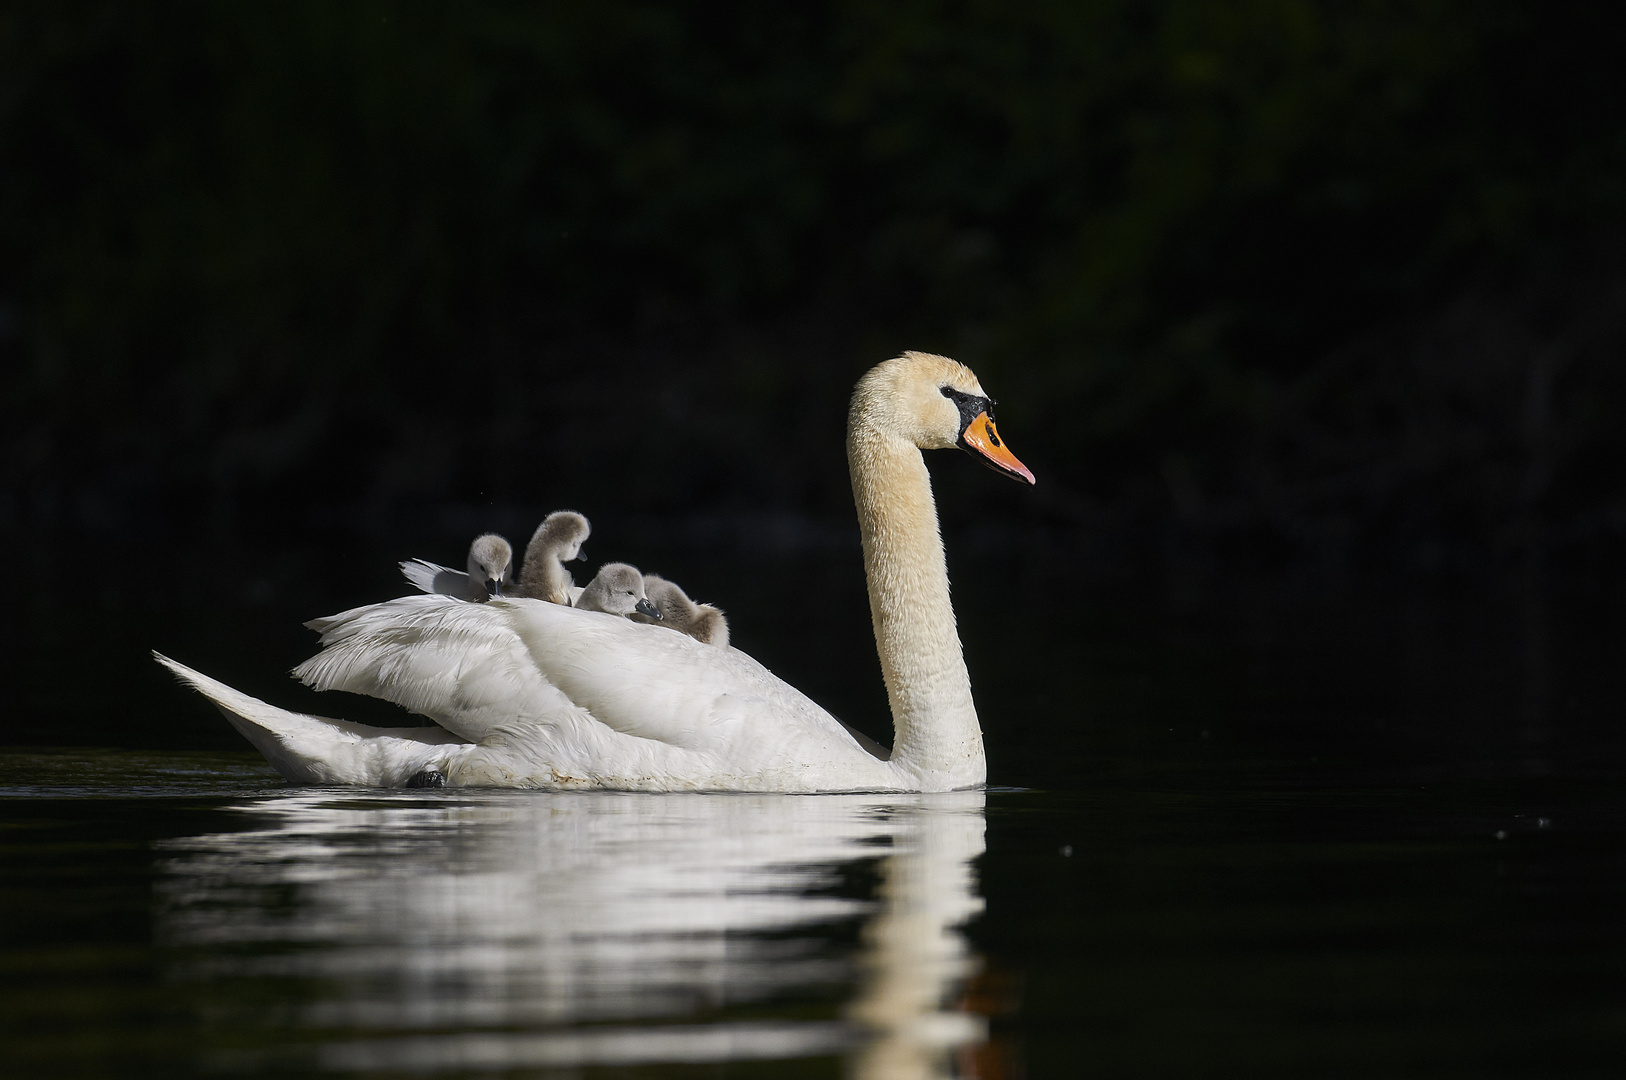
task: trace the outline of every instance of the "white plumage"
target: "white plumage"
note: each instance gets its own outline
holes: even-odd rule
[[[284,774],[301,781],[399,784],[423,769],[437,769],[452,784],[638,790],[878,790],[903,788],[890,765],[873,757],[841,723],[747,655],[612,615],[522,598],[471,605],[446,595],[419,595],[359,608],[312,623],[322,634],[322,651],[293,670],[296,677],[317,690],[343,690],[386,699],[434,720],[439,728],[380,729],[288,713],[242,694],[160,656],[167,667],[216,702]],[[290,761],[312,753],[328,765],[314,770]],[[253,729],[269,726],[280,734],[268,740]]]
[[[399,565],[404,578],[421,592],[460,596],[466,596],[468,589],[468,576],[465,572],[456,570],[419,558],[403,561]]]

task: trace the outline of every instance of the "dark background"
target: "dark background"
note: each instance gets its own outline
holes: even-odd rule
[[[1626,113],[1626,65],[1611,5],[1499,2],[611,3],[522,5],[4,3],[0,8],[0,359],[4,405],[0,526],[15,569],[0,701],[15,741],[240,746],[204,710],[185,711],[144,655],[153,646],[280,702],[297,700],[281,673],[311,648],[300,619],[396,593],[395,560],[418,554],[456,565],[474,532],[496,528],[520,543],[545,511],[569,505],[594,519],[590,555],[658,568],[734,614],[737,640],[838,712],[885,736],[840,437],[849,387],[868,365],[912,347],[967,361],[1000,401],[1001,429],[1041,481],[1026,491],[946,454],[934,462],[971,663],[988,713],[1023,658],[1000,658],[1012,624],[1074,617],[1098,640],[1160,640],[1158,658],[1094,659],[1088,701],[1215,700],[1204,669],[1247,682],[1226,647],[1277,658],[1262,682],[1278,702],[1313,671],[1331,670],[1359,703],[1376,670],[1451,702],[1453,679],[1517,717],[1572,700],[1550,657],[1574,625],[1620,627],[1615,566],[1626,531]],[[1430,661],[1446,645],[1409,614],[1438,608],[1471,661]],[[805,661],[828,643],[803,627],[855,644],[840,672]],[[1345,635],[1293,630],[1305,590],[1337,598],[1307,622]],[[1034,735],[989,733],[996,763]],[[1282,662],[1284,637],[1315,656]]]

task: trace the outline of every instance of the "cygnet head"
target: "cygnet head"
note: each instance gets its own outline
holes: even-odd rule
[[[633,621],[644,623],[661,623],[670,628],[682,629],[695,605],[679,586],[655,574],[646,574],[643,578],[646,595],[656,610],[657,614],[637,613],[632,616]]]
[[[672,616],[686,611],[692,606],[692,602],[685,592],[677,585],[655,574],[646,574],[644,578],[646,594],[661,614],[662,618],[669,620]]]
[[[661,615],[660,625],[673,629],[708,644],[726,647],[730,641],[726,617],[721,610],[709,604],[696,604],[681,587],[655,574],[648,574],[644,579],[647,595]],[[633,621],[653,623],[657,621],[634,614]]]
[[[467,564],[467,570],[470,581],[470,598],[480,600],[502,595],[502,586],[509,581],[513,556],[511,545],[500,535],[489,533],[477,537],[470,546]]]
[[[961,448],[1002,474],[1033,484],[1035,478],[1000,439],[993,420],[994,400],[986,394],[972,370],[946,357],[918,352],[908,352],[871,369],[856,385],[850,412],[850,429],[856,437],[864,429],[903,439],[922,449]]]
[[[661,617],[655,605],[647,598],[643,576],[636,568],[624,563],[608,563],[602,567],[577,600],[575,607],[624,616],[640,614],[657,619]]]
[[[550,513],[538,527],[531,540],[530,544],[552,552],[561,563],[584,558],[581,548],[591,532],[590,522],[581,514],[573,511],[563,510]],[[527,554],[532,550],[528,546]]]

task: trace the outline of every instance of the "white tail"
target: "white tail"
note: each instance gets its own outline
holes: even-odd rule
[[[470,745],[441,727],[382,728],[288,711],[254,698],[155,652],[152,656],[182,681],[212,701],[239,732],[255,746],[281,775],[297,784],[347,784],[387,787],[404,785],[411,777],[431,766],[445,772],[448,759],[460,756]]]

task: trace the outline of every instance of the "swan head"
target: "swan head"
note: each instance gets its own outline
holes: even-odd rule
[[[669,628],[688,635],[708,644],[726,647],[730,638],[726,617],[721,610],[712,605],[695,603],[681,587],[655,574],[646,574],[644,578],[646,594],[659,613],[658,620]],[[654,624],[657,620],[641,614],[631,615],[632,621]]]
[[[873,367],[856,385],[853,401],[853,415],[882,432],[904,439],[923,449],[961,448],[1002,474],[1033,484],[1033,474],[1014,456],[997,433],[993,416],[995,402],[983,389],[973,371],[961,364],[943,356],[911,351]]]
[[[643,576],[636,568],[624,563],[608,563],[603,565],[577,601],[575,607],[624,616],[640,614],[659,621],[662,614],[647,596]]]
[[[573,511],[564,510],[550,513],[539,526],[532,540],[532,544],[540,544],[556,553],[560,562],[567,562],[584,558],[582,547],[591,532],[590,524],[584,515]]]
[[[654,574],[643,575],[646,595],[659,614],[652,618],[642,612],[634,621],[653,621],[657,620],[684,622],[696,611],[696,605],[678,585]]]
[[[487,597],[501,596],[503,583],[509,582],[513,556],[512,549],[508,541],[499,535],[488,533],[477,537],[470,546],[467,564],[467,572],[477,597],[482,589]]]

